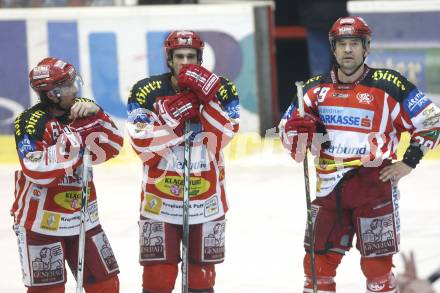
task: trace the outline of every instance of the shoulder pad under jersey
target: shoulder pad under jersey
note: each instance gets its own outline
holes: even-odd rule
[[[395,99],[400,102],[404,100],[415,87],[414,85],[398,72],[394,70],[390,69],[377,68],[372,68],[370,74],[360,83],[375,87],[383,90]]]
[[[45,110],[41,103],[39,103],[27,109],[23,112],[16,118],[14,123],[15,133],[16,140],[19,140],[26,135],[34,139],[38,140],[42,139],[45,131],[47,122],[52,119],[50,115]]]
[[[331,83],[331,78],[329,73],[325,73],[327,74],[317,75],[312,77],[307,80],[304,84],[304,90],[303,88],[304,93],[311,89],[319,84],[326,83]]]
[[[135,103],[144,108],[152,110],[157,97],[171,95],[176,94],[171,84],[171,73],[165,73],[165,74],[153,76],[141,80],[136,83],[132,88],[129,97],[128,103]]]
[[[229,79],[220,76],[220,81],[221,85],[216,95],[216,98],[220,101],[223,106],[230,103],[231,101],[238,100],[238,92],[235,85]]]

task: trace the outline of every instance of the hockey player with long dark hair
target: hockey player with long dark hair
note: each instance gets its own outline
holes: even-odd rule
[[[24,283],[28,293],[64,293],[67,275],[66,260],[75,276],[77,271],[81,199],[83,186],[82,179],[83,154],[86,147],[90,150],[93,164],[98,164],[117,156],[123,144],[123,137],[109,116],[91,99],[77,97],[83,81],[73,65],[59,59],[50,57],[42,59],[30,72],[29,77],[31,87],[39,96],[40,102],[21,113],[15,120],[15,132],[16,146],[21,167],[15,174],[15,199],[10,213],[14,216],[14,227],[17,236]],[[86,252],[84,257],[83,286],[87,293],[119,293],[118,265],[105,233],[99,223],[97,199],[92,173],[88,177],[89,200],[86,208],[87,214],[85,225],[85,244]]]

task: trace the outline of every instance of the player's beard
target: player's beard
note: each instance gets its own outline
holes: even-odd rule
[[[338,66],[341,71],[347,76],[351,76],[357,72],[362,66],[364,62],[364,59],[358,61],[355,57],[351,56],[346,56],[348,57],[342,58],[341,62],[338,62]]]

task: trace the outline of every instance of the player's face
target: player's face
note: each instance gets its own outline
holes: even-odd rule
[[[353,73],[364,61],[364,56],[367,53],[363,46],[362,40],[359,38],[342,38],[337,40],[336,40],[334,53],[337,62],[344,73],[349,74]]]
[[[189,64],[198,64],[197,55],[197,50],[193,48],[180,48],[174,50],[172,56],[172,58],[169,64],[173,69],[176,75],[177,74],[178,74],[182,66],[182,65]]]
[[[82,84],[81,76],[77,76],[74,80],[64,83],[53,90],[49,93],[49,97],[56,103],[58,103],[60,107],[67,110],[71,108],[74,103],[74,99],[76,98]]]

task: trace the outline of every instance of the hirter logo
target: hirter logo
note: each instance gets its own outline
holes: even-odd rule
[[[374,99],[374,96],[372,94],[366,93],[358,93],[356,96],[359,102],[359,103],[364,104],[368,104],[368,105],[372,103]]]

